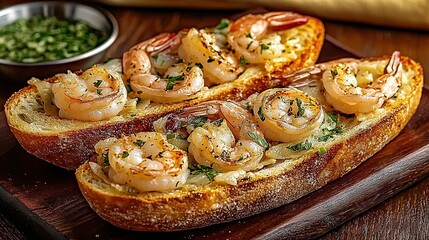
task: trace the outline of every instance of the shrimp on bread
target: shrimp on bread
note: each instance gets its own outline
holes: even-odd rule
[[[321,21],[312,17],[299,15],[303,20],[297,26],[290,25],[285,29],[266,28],[268,34],[261,37],[277,33],[285,49],[280,56],[276,56],[275,61],[263,64],[250,64],[240,63],[239,56],[235,55],[227,39],[228,33],[236,20],[223,20],[215,27],[168,33],[162,33],[138,43],[128,43],[133,46],[124,52],[122,58],[112,59],[96,66],[109,69],[120,76],[127,92],[125,101],[111,101],[118,113],[109,110],[104,119],[76,118],[77,114],[71,114],[66,119],[64,114],[59,114],[61,99],[53,100],[52,86],[63,77],[57,76],[44,80],[32,80],[30,85],[22,89],[8,99],[5,110],[9,126],[21,145],[30,153],[46,161],[67,169],[75,169],[94,153],[94,146],[98,141],[110,137],[118,138],[123,134],[127,135],[143,131],[150,131],[153,120],[174,111],[209,100],[229,100],[240,101],[254,93],[273,87],[272,77],[278,76],[278,72],[287,73],[313,65],[318,58],[324,39],[324,28]],[[194,36],[192,32],[204,33],[193,40],[216,41],[209,47],[214,49],[212,57],[215,61],[208,58],[195,60],[197,52],[188,38]],[[230,70],[225,63],[232,63],[234,74],[230,77],[226,77]],[[208,73],[211,67],[222,72]],[[212,76],[224,78],[222,81],[213,80]],[[74,73],[79,77],[85,71],[78,71]],[[90,106],[105,107],[98,104],[94,104]],[[90,81],[88,87],[94,87]],[[107,98],[103,98],[103,102],[107,102]],[[100,109],[90,109],[95,112]],[[191,47],[185,45],[190,43]]]
[[[188,154],[188,166],[190,173],[185,183],[179,183],[177,188],[164,192],[156,191],[144,192],[138,191],[130,192],[119,190],[118,186],[105,181],[92,167],[94,160],[90,160],[77,169],[76,175],[79,186],[88,203],[97,214],[112,224],[122,228],[143,231],[175,231],[203,227],[244,218],[288,203],[316,190],[352,170],[381,149],[401,132],[415,112],[419,104],[423,86],[423,71],[421,65],[407,57],[394,53],[393,57],[389,56],[363,59],[341,59],[308,68],[293,74],[285,74],[288,78],[284,80],[287,87],[264,90],[238,103],[244,108],[236,111],[249,120],[248,126],[257,131],[245,130],[244,133],[252,132],[264,137],[267,143],[257,167],[226,169],[222,168],[217,161],[227,159],[228,151],[212,151],[208,148],[194,149],[190,145],[201,143],[204,138],[202,134],[195,139],[191,136],[200,129],[217,133],[222,131],[213,127],[218,122],[220,128],[227,127],[228,120],[217,121],[219,107],[212,107],[229,102],[202,103],[191,107],[192,112],[184,109],[160,118],[155,129],[173,138],[175,132],[190,144],[181,146]],[[365,79],[396,78],[396,73],[400,71],[401,79],[393,96],[383,93],[383,103],[372,110],[353,113],[344,113],[327,99],[328,92],[325,88],[323,72],[334,70],[338,64],[356,65],[361,70],[352,74],[363,74]],[[202,161],[192,156],[201,151],[212,154]],[[235,135],[245,140],[243,132],[237,131]],[[359,86],[368,88],[373,85],[368,82]],[[389,79],[384,82],[399,82],[399,79]],[[381,92],[379,85],[373,88]],[[196,116],[205,116],[204,121]],[[284,134],[285,138],[275,138]],[[213,137],[206,137],[210,142]],[[270,123],[264,127],[265,121]],[[197,139],[195,143],[188,142]]]

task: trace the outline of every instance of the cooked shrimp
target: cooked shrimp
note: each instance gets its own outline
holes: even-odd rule
[[[141,98],[163,103],[176,102],[188,99],[203,89],[204,85],[203,73],[200,67],[186,63],[180,63],[175,52],[180,43],[180,36],[176,34],[164,33],[141,43],[135,46],[123,54],[122,60],[124,73],[127,78],[130,82],[131,87],[136,94]],[[156,71],[163,73],[163,77],[159,76]]]
[[[194,129],[189,135],[188,140],[190,143],[188,150],[199,164],[211,166],[216,170],[223,171],[242,170],[249,171],[255,168],[261,159],[268,144],[255,122],[252,115],[234,102],[209,101],[186,109],[183,115],[190,115],[194,117],[205,116],[212,120],[207,122],[203,125]]]
[[[140,132],[142,133],[133,134],[129,136],[124,136],[118,139],[111,138],[98,142],[95,147],[96,151],[103,160],[108,162],[109,167],[108,175],[109,179],[116,183],[130,186],[142,192],[153,191],[165,191],[177,188],[180,184],[184,184],[189,174],[187,153],[168,143],[165,136],[159,133],[151,132]]]
[[[235,57],[230,51],[220,47],[217,43],[215,34],[207,32],[206,30],[199,30],[192,28],[187,32],[186,36],[182,38],[182,43],[178,50],[179,56],[187,62],[197,64],[201,64],[204,74],[204,78],[211,83],[220,83],[229,82],[235,80],[244,69],[243,68]]]
[[[237,20],[231,25],[228,36],[228,41],[234,50],[238,58],[243,62],[254,64],[262,64],[269,60],[279,57],[285,50],[285,46],[282,42],[282,37],[275,31],[279,31],[294,27],[306,23],[308,19],[304,16],[289,12],[272,12],[270,13],[255,15],[247,15]]]
[[[80,120],[85,121],[97,121],[107,119],[118,114],[123,109],[127,96],[127,91],[120,75],[115,71],[95,65],[79,75],[70,72],[66,74],[60,74],[56,75],[58,81],[52,85],[52,91],[54,96],[53,100],[55,104],[59,109],[59,117],[63,118]]]
[[[274,141],[285,142],[287,143],[302,140],[314,132],[323,123],[324,113],[322,107],[314,98],[303,92],[294,88],[277,88],[267,90],[259,94],[254,103],[253,110],[261,129],[267,138]]]
[[[336,109],[346,114],[361,113],[365,113],[373,111],[381,107],[386,99],[391,98],[398,90],[401,84],[402,72],[402,66],[399,52],[394,52],[384,69],[384,72],[378,74],[376,68],[369,68],[362,63],[358,63],[353,66],[339,63],[333,66],[329,69],[323,72],[322,81],[326,91],[325,96],[328,102]]]

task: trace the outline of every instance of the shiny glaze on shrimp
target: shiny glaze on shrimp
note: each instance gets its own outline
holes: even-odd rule
[[[391,98],[398,90],[401,84],[402,72],[402,66],[399,52],[394,52],[381,75],[377,74],[366,69],[362,70],[362,64],[358,63],[355,65],[337,64],[324,71],[322,78],[323,85],[326,91],[325,96],[328,102],[336,109],[346,114],[359,113],[365,113],[373,111],[381,107],[386,99]]]
[[[285,50],[285,46],[283,45],[281,36],[276,32],[304,24],[309,20],[306,17],[295,13],[287,12],[271,12],[266,14],[252,15],[250,14],[243,17],[234,22],[231,26],[228,35],[228,41],[234,50],[238,58],[243,62],[254,64],[261,64],[280,56]]]
[[[188,150],[199,164],[211,166],[216,170],[224,172],[226,171],[239,170],[249,171],[255,168],[263,156],[265,150],[268,146],[263,134],[258,127],[250,113],[235,103],[230,101],[223,102],[219,101],[211,101],[194,106],[188,108],[182,113],[182,117],[190,117],[206,116],[212,120],[199,127],[195,128],[190,134],[188,138],[189,146]]]
[[[197,64],[201,64],[203,67],[204,77],[209,84],[212,83],[218,84],[235,80],[242,73],[244,69],[239,62],[231,52],[218,44],[214,33],[210,33],[203,29],[199,30],[191,28],[182,39],[182,43],[178,50],[179,56],[187,62]]]
[[[56,74],[57,80],[52,86],[52,91],[54,96],[53,100],[55,104],[59,109],[59,117],[69,119],[74,119],[84,121],[97,121],[107,119],[118,114],[123,108],[125,104],[127,96],[127,92],[120,74],[115,71],[99,66],[95,65],[79,75],[70,72],[66,74]]]
[[[153,191],[165,191],[173,189],[185,183],[189,174],[187,153],[168,143],[165,136],[159,133],[151,132],[140,132],[142,133],[133,134],[129,136],[123,136],[119,139],[111,138],[98,142],[95,147],[96,151],[100,156],[102,162],[108,161],[109,170],[108,171],[108,177],[113,182],[130,186],[142,192]]]
[[[254,102],[253,111],[258,121],[259,126],[267,138],[271,140],[288,143],[302,140],[314,132],[323,123],[324,113],[322,106],[312,97],[305,93],[295,88],[277,88],[273,89],[269,89],[259,94]]]
[[[385,66],[382,61],[375,62],[361,61],[357,59],[348,58],[336,60],[316,65],[284,76],[276,81],[282,81],[282,85],[287,86],[300,87],[321,80],[325,91],[325,99],[337,110],[347,114],[366,113],[373,111],[381,107],[386,100],[394,96],[401,85],[403,70],[399,51],[395,51]]]
[[[178,62],[178,58],[174,56],[178,46],[180,45],[180,36],[176,34],[162,33],[133,47],[128,51],[124,53],[122,59],[123,68],[125,76],[129,80],[131,87],[138,97],[145,99],[149,99],[155,102],[167,103],[172,102],[177,102],[191,98],[195,94],[202,90],[204,83],[203,72],[199,67],[191,64],[183,63]],[[156,70],[163,74],[163,78],[157,75]],[[158,60],[159,57],[163,57],[163,61]]]

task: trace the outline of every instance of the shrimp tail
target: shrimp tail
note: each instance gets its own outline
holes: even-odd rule
[[[399,51],[395,51],[392,55],[384,70],[384,75],[380,76],[377,80],[377,81],[376,85],[379,86],[382,92],[385,96],[385,98],[389,98],[393,96],[397,91],[399,87],[401,84],[401,64],[400,52]]]
[[[180,36],[176,33],[161,33],[155,37],[143,42],[136,45],[131,48],[130,50],[143,50],[152,55],[163,51],[167,49],[171,49],[169,50],[176,49],[180,44]]]
[[[282,79],[280,80],[282,84],[278,84],[286,87],[289,86],[294,87],[298,87],[307,85],[316,81],[318,79],[315,77],[319,77],[323,74],[323,69],[317,66],[313,66],[308,68],[300,70],[290,74],[284,75]]]
[[[221,105],[221,101],[213,100],[211,101],[205,102],[200,104],[189,107],[185,109],[180,113],[179,114],[180,117],[190,117],[205,116],[214,115],[218,113],[219,113],[219,106]]]
[[[265,20],[266,19],[269,23],[269,27],[274,31],[280,31],[288,29],[302,25],[308,22],[308,17],[296,13],[288,12],[271,12],[263,15]]]
[[[401,62],[400,55],[401,57],[401,55],[399,51],[394,51],[389,61],[384,70],[385,75],[386,74],[390,74],[394,76],[395,76],[399,73],[398,72]]]
[[[322,75],[325,70],[338,63],[348,63],[352,64],[357,62],[358,60],[354,58],[344,58],[335,60],[323,63],[317,64],[313,66],[284,75],[275,80],[274,86],[295,87],[301,87],[315,82],[322,77]]]

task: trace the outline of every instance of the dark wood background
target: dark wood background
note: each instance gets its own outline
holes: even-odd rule
[[[382,199],[379,204],[368,210],[358,204],[366,205],[364,201],[357,201],[354,207],[350,212],[361,209],[360,214],[343,224],[335,228],[319,238],[324,240],[339,239],[425,239],[429,238],[429,178],[424,177],[428,172],[427,158],[419,161],[419,168],[407,173],[408,178],[391,178],[391,182],[402,181],[389,192],[400,192],[387,200],[381,195],[372,200]],[[202,27],[215,25],[223,17],[230,17],[243,11],[214,11],[200,10],[135,8],[103,6],[114,14],[120,25],[119,38],[105,56],[117,56],[134,44],[150,37],[159,32],[173,32],[189,26]],[[376,56],[389,54],[395,50],[399,50],[404,55],[408,56],[421,63],[426,70],[429,66],[429,32],[409,31],[410,30],[388,28],[324,20],[327,34],[347,48],[362,56]],[[32,238],[28,234],[27,228],[34,228],[34,226],[18,226],[16,220],[3,210],[6,204],[2,203],[0,207],[0,239],[15,239]],[[1,106],[15,86],[1,83],[0,96]],[[418,123],[427,127],[427,118],[423,117],[424,122],[417,121],[413,127],[420,138],[424,138],[428,128],[422,127],[422,132],[418,132]],[[375,171],[381,174],[388,174],[393,172],[408,171],[406,168],[402,169],[404,163],[391,165],[387,172]],[[401,138],[404,144],[397,147],[405,147],[417,144],[408,138]],[[11,144],[0,147],[0,156],[4,153],[11,155],[7,150],[15,144]],[[0,2],[0,6],[4,6],[23,1],[6,1]],[[6,184],[14,179],[6,179],[1,183]],[[427,109],[424,105],[420,113],[424,114]],[[6,126],[0,125],[0,130],[4,130]],[[426,152],[418,152],[418,154],[426,155]],[[1,166],[10,166],[3,162]],[[379,193],[385,193],[381,188]],[[409,137],[414,136],[410,133]],[[0,160],[5,161],[4,157]]]

